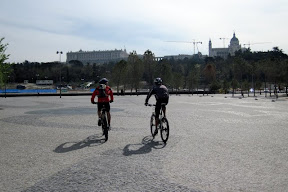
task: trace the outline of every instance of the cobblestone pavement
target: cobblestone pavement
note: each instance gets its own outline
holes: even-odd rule
[[[112,124],[112,129],[109,133],[109,139],[106,143],[101,133],[101,128],[97,126],[96,106],[90,104],[90,96],[42,97],[24,97],[0,98],[0,141],[1,147],[0,166],[0,189],[5,192],[22,191],[30,192],[49,191],[149,191],[189,191],[194,192],[215,191],[220,192],[243,191],[288,191],[288,106],[288,99],[282,97],[278,99],[259,97],[240,98],[222,95],[203,96],[197,95],[183,95],[179,96],[171,95],[167,110],[170,127],[170,138],[165,146],[158,134],[154,139],[150,136],[149,119],[153,108],[144,106],[145,96],[115,96],[115,102],[111,104]]]

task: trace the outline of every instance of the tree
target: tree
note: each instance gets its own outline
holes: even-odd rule
[[[214,65],[212,64],[207,64],[204,69],[203,71],[206,81],[209,83],[213,82],[216,78],[216,69]]]
[[[153,85],[153,82],[155,70],[156,61],[154,60],[155,58],[154,53],[151,52],[153,51],[148,50],[146,51],[145,51],[143,59],[144,69],[144,77],[146,81],[147,81],[149,85]]]
[[[112,73],[113,81],[115,82],[117,89],[117,94],[119,94],[119,88],[122,83],[124,86],[124,91],[125,89],[125,80],[124,82],[126,75],[127,77],[127,62],[124,60],[122,60],[116,64],[113,69]]]
[[[242,88],[243,90],[247,90],[247,94],[249,98],[250,85],[248,80],[245,80],[242,84]],[[241,89],[241,91],[242,91],[242,90]]]
[[[12,70],[11,71],[11,67],[10,65],[5,63],[5,62],[9,57],[9,55],[5,54],[5,52],[7,48],[8,44],[2,44],[2,42],[4,39],[5,38],[1,38],[0,41],[0,86],[2,87],[5,82],[6,84],[9,74],[10,74]]]
[[[248,69],[252,67],[246,62],[246,60],[242,58],[244,57],[239,56],[235,56],[233,59],[233,84],[232,82],[233,90],[233,95],[235,91],[235,88],[239,88],[234,86],[239,83],[235,83],[238,82],[240,82],[241,90],[241,94],[243,97],[243,90],[242,92],[243,86],[243,78],[244,74],[248,74],[247,73],[252,70],[250,70]],[[249,77],[245,78],[248,79]]]
[[[164,60],[159,61],[156,67],[155,76],[160,77],[163,81],[163,83],[167,85],[169,88],[169,84],[171,86],[173,83],[172,69],[170,63],[169,64],[168,60],[164,59]]]
[[[272,86],[273,88],[275,84],[276,85],[281,82],[282,76],[282,71],[281,62],[286,58],[283,55],[282,51],[281,51],[277,47],[273,48],[273,51],[269,51],[266,55],[266,56],[263,60],[262,64],[264,75],[265,73],[265,81],[267,81],[270,85],[270,90],[272,90]],[[270,92],[270,97],[271,95],[271,91]],[[287,61],[287,58],[286,59]]]
[[[193,94],[193,89],[195,88],[196,82],[196,78],[195,71],[192,71],[192,69],[189,73],[188,77],[187,78],[187,85],[190,92],[192,89],[192,96]]]
[[[222,86],[224,94],[227,94],[228,90],[229,92],[230,85],[226,79],[225,78],[222,84]]]
[[[203,71],[203,72],[205,79],[206,83],[204,84],[207,85],[205,84],[209,85],[216,80],[216,70],[215,66],[211,63],[208,63],[205,67]],[[205,87],[204,90],[205,92]],[[215,87],[214,85],[213,87]],[[204,92],[203,93],[204,95]]]
[[[176,87],[176,90],[180,89],[182,85],[183,88],[184,79],[183,81],[183,75],[181,73],[175,72],[173,74],[173,84],[172,84],[175,89]]]
[[[253,89],[254,97],[256,93],[256,82],[258,81],[257,76],[257,63],[255,62],[251,62],[248,68],[248,69],[251,74],[252,78],[252,86],[251,86]],[[258,82],[257,84],[259,84]]]
[[[194,67],[194,73],[193,71],[195,78],[195,86],[197,89],[197,93],[198,95],[198,90],[200,82],[201,70],[201,65],[200,64],[196,64]]]
[[[128,76],[127,74],[128,79],[127,79],[130,83],[131,89],[131,93],[134,87],[136,91],[139,89],[139,85],[143,75],[143,67],[142,60],[140,60],[135,50],[129,54],[127,63],[128,65]]]

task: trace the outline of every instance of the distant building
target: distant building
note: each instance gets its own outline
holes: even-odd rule
[[[186,58],[192,58],[193,56],[194,55],[180,54],[178,55],[174,55],[164,56],[164,59],[171,59],[178,60],[182,60]]]
[[[174,55],[170,55],[162,57],[156,57],[157,62],[158,61],[164,59],[169,59],[167,60],[171,59],[178,60],[183,60],[187,58],[188,59],[195,58],[195,57],[199,58],[208,57],[204,55],[203,56],[201,52],[197,52],[199,53],[192,55],[184,54]]]
[[[235,35],[235,33],[233,33],[233,36],[231,40],[230,41],[230,45],[228,45],[228,48],[212,48],[212,43],[210,39],[209,42],[209,57],[221,57],[225,59],[227,58],[229,54],[232,56],[234,56],[236,51],[241,50],[245,51],[245,48],[241,48],[241,46],[238,39]]]
[[[115,49],[116,50],[98,51],[83,51],[81,50],[77,52],[67,52],[67,57],[66,62],[68,63],[71,61],[76,60],[81,62],[84,64],[95,64],[93,63],[100,64],[107,63],[112,61],[115,62],[122,60],[127,60],[128,56],[129,56],[126,51],[126,49],[122,50],[123,49],[119,50]]]

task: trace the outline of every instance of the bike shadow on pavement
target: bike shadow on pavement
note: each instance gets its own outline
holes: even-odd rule
[[[104,138],[102,138],[102,134],[97,134],[95,135],[90,136],[83,140],[79,142],[66,142],[60,145],[53,150],[54,152],[59,153],[64,153],[72,151],[81,149],[87,147],[99,146],[100,145],[106,142]]]
[[[129,144],[124,147],[123,151],[123,155],[126,156],[137,155],[150,153],[152,150],[153,149],[161,149],[165,147],[166,145],[164,142],[160,141],[154,141],[152,136],[145,136],[142,140],[142,142],[137,144]]]

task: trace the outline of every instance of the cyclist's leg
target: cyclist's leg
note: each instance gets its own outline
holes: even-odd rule
[[[162,100],[162,103],[166,103],[167,104],[162,106],[162,108],[164,117],[166,117],[166,106],[168,104],[169,98],[166,98]]]
[[[103,107],[103,104],[102,103],[98,103],[97,105],[98,111],[97,110],[98,114],[98,126],[101,126],[101,111]]]
[[[101,110],[103,107],[104,106],[100,103],[97,103],[97,107],[98,117],[101,118]]]
[[[155,121],[156,131],[159,123],[159,117],[161,106],[161,101],[159,100],[156,101],[155,112]]]
[[[155,117],[155,125],[157,129],[159,122],[159,116],[157,117]]]
[[[111,116],[110,112],[107,112],[108,124],[108,125],[110,128]]]
[[[110,103],[108,102],[109,103],[105,103],[105,106],[107,113],[108,126],[110,127],[111,118],[110,109]]]
[[[165,118],[166,116],[166,106],[162,106],[163,114]]]

